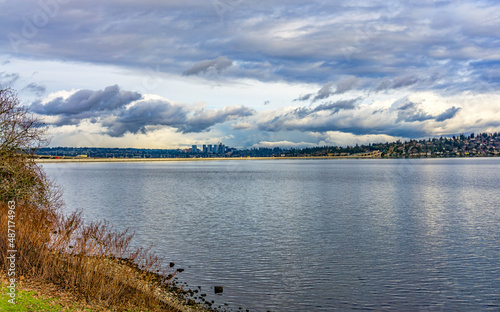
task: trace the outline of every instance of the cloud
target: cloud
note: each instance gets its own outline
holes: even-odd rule
[[[80,120],[95,117],[120,109],[134,101],[141,99],[142,95],[136,92],[125,91],[121,90],[117,85],[107,87],[103,90],[96,91],[88,90],[80,90],[74,93],[66,99],[59,97],[45,103],[39,100],[32,103],[30,107],[31,111],[41,115],[54,116],[60,117],[56,125],[65,125],[78,124]]]
[[[452,106],[449,104],[459,102],[461,106],[468,106],[470,111],[475,111],[477,103],[484,101],[488,102],[495,101],[494,98],[488,98],[475,100],[472,95],[463,95],[459,97],[441,97],[434,93],[427,92],[405,96],[391,103],[383,101],[372,103],[370,98],[365,99],[361,98],[324,103],[314,107],[300,107],[279,112],[263,114],[257,124],[258,129],[263,132],[272,133],[290,133],[294,132],[313,133],[320,135],[330,132],[349,133],[356,136],[377,135],[404,138],[420,138],[453,133],[460,133],[466,131],[462,129],[474,129],[479,116],[485,116],[481,112],[470,116],[460,115],[461,119],[454,118],[463,107]],[[498,114],[494,113],[488,120],[494,120]],[[486,125],[485,121],[481,121],[481,126]],[[492,123],[487,124],[493,128]]]
[[[255,126],[248,122],[239,122],[235,124],[233,124],[231,128],[234,130],[243,130],[250,129],[254,127]]]
[[[283,148],[296,148],[313,147],[317,146],[317,144],[308,142],[293,142],[285,140],[283,141],[261,141],[251,146],[253,148],[257,148],[261,147],[270,148],[278,147]]]
[[[457,108],[454,106],[453,106],[441,114],[437,116],[436,116],[435,120],[438,122],[440,122],[453,118],[461,109],[462,108]]]
[[[290,132],[295,131],[325,134],[325,133],[335,131],[343,133],[350,133],[354,135],[383,135],[399,137],[422,137],[428,135],[429,131],[425,127],[419,126],[415,126],[413,122],[403,123],[396,123],[391,111],[384,114],[373,114],[371,110],[367,109],[365,110],[356,110],[350,113],[323,115],[311,115],[301,118],[297,116],[287,115],[276,116],[272,119],[264,120],[258,123],[258,126],[261,131],[265,131],[273,133],[278,132]]]
[[[38,101],[32,104],[31,108],[34,112],[46,115],[76,115],[87,112],[94,112],[112,110],[122,107],[134,101],[138,100],[142,97],[139,93],[127,91],[121,91],[118,85],[106,87],[104,90],[95,91],[89,90],[79,90],[66,99],[59,97],[43,105],[41,101]]]
[[[192,75],[197,75],[201,73],[205,73],[213,68],[217,73],[220,73],[224,70],[231,66],[232,66],[233,62],[226,57],[222,56],[215,59],[210,60],[204,60],[199,62],[194,65],[190,69],[183,72],[183,75],[187,76]]]
[[[440,122],[453,118],[461,109],[454,106],[448,109],[444,112],[436,116],[427,111],[422,107],[422,103],[414,102],[407,97],[402,98],[402,99],[395,101],[391,108],[397,112],[397,116],[396,123],[405,122],[409,123],[418,122],[422,122],[428,120],[434,120]]]
[[[306,101],[310,99],[314,94],[310,93],[308,94],[302,95],[299,97],[293,100],[294,101]]]
[[[31,83],[22,89],[28,91],[36,95],[37,96],[41,96],[46,92],[46,88],[45,86],[34,83]]]
[[[421,122],[427,120],[435,118],[424,111],[420,109],[414,109],[416,110],[406,111],[402,111],[398,112],[398,117],[396,121],[397,122],[403,122],[401,121],[408,122]]]
[[[10,87],[14,84],[20,79],[20,75],[18,73],[14,73],[0,72],[0,86],[5,87],[5,86]]]
[[[338,118],[332,116],[337,114],[341,111],[350,111],[356,108],[355,104],[362,100],[359,98],[355,98],[357,99],[334,101],[336,102],[327,102],[312,108],[310,107],[300,107],[283,114],[274,116],[270,119],[258,122],[258,127],[260,130],[273,132],[282,131],[291,131],[295,130],[304,131],[320,131],[318,132],[328,131],[332,128],[338,129],[333,123],[329,124],[328,122]]]
[[[352,77],[348,77],[338,82],[337,85],[336,89],[335,94],[341,94],[353,89],[358,84],[358,80],[356,77],[350,76]]]
[[[292,112],[301,118],[319,112],[326,111],[332,114],[338,113],[341,110],[351,110],[355,109],[355,104],[362,99],[358,98],[356,99],[346,100],[332,101],[321,104],[313,108],[299,107]]]
[[[303,95],[293,100],[296,101],[306,101],[312,98],[312,102],[315,102],[319,100],[325,99],[335,94],[342,94],[356,87],[359,81],[356,77],[351,76],[346,78],[342,79],[337,82],[333,81],[330,81],[323,85],[315,94],[311,93]]]
[[[397,110],[397,116],[396,123],[403,122],[421,122],[427,120],[435,118],[419,106],[421,104],[414,102],[410,101],[407,97],[404,98],[397,101],[393,104],[393,109]]]
[[[24,38],[22,16],[32,16],[41,10],[36,1],[20,0],[3,2],[0,25],[7,35],[0,38],[0,53],[7,55],[13,51],[12,33],[22,39],[17,47],[31,59],[62,60],[113,65],[132,68],[141,68],[158,65],[168,74],[197,75],[212,71],[220,72],[235,64],[239,64],[225,73],[227,77],[265,81],[283,81],[308,84],[323,84],[330,81],[339,81],[339,77],[354,77],[360,81],[370,80],[378,90],[427,87],[449,90],[449,85],[461,80],[461,85],[455,92],[477,89],[477,77],[488,77],[488,68],[470,68],[470,64],[479,61],[498,61],[498,36],[500,4],[494,1],[452,1],[398,2],[391,4],[364,1],[354,4],[346,0],[332,2],[275,1],[267,2],[256,0],[245,9],[237,9],[224,15],[223,24],[211,1],[148,1],[137,3],[130,1],[67,1],[59,6],[58,11],[32,38]],[[335,90],[323,89],[316,100],[326,99],[333,91],[339,94],[354,89],[346,80],[344,85],[338,83]],[[429,69],[441,73],[442,84],[432,86],[426,77]],[[499,80],[484,79],[484,84],[498,88]],[[225,55],[214,59],[207,59],[209,55]]]
[[[196,112],[188,118],[187,122],[178,128],[179,131],[184,133],[195,132],[201,132],[206,130],[214,125],[219,123],[223,123],[229,120],[233,120],[242,117],[246,117],[254,115],[254,110],[243,106],[229,106],[222,109],[214,110],[204,110]]]
[[[409,75],[408,76],[396,77],[394,78],[393,83],[391,87],[395,89],[409,86],[413,85],[420,81],[421,79],[415,76]]]
[[[400,75],[393,77],[384,77],[381,79],[371,79],[370,83],[372,90],[377,92],[382,91],[386,91],[402,89],[406,88],[407,89],[421,90],[430,89],[440,89],[444,88],[444,85],[439,83],[445,76],[450,75],[450,77],[447,83],[451,83],[452,76],[454,75],[457,68],[428,68],[416,69],[418,70],[413,69],[412,73]],[[405,69],[401,70],[405,72]],[[455,81],[453,84],[457,84]],[[462,85],[463,88],[466,85]]]
[[[355,109],[355,103],[359,102],[359,98],[355,99],[349,100],[343,100],[332,102],[330,102],[319,105],[312,110],[312,112],[327,111],[331,111],[332,113],[336,113],[341,110],[350,110]]]
[[[223,109],[205,110],[191,111],[185,105],[175,104],[165,100],[156,100],[154,101],[141,101],[134,103],[134,105],[123,111],[115,118],[111,117],[104,121],[103,126],[108,129],[105,133],[113,137],[120,137],[129,132],[134,134],[141,133],[147,133],[148,126],[165,126],[175,128],[177,132],[184,133],[195,133],[209,130],[212,126],[242,117],[253,115],[253,110],[242,106],[237,106],[227,107]]]
[[[32,111],[43,116],[53,116],[56,120],[48,123],[57,127],[68,125],[79,125],[85,120],[102,126],[103,133],[113,137],[121,137],[128,133],[136,134],[140,133],[144,134],[148,132],[151,127],[170,127],[181,133],[196,133],[206,131],[216,125],[240,118],[251,116],[256,112],[252,109],[244,106],[230,106],[220,109],[194,109],[187,105],[174,103],[165,99],[146,99],[139,93],[122,90],[116,85],[107,87],[103,90],[96,91],[88,90],[78,90],[65,98],[58,97],[45,103],[40,100],[33,102],[31,106]]]
[[[188,112],[186,108],[180,105],[176,105],[164,100],[158,101],[141,101],[136,103],[127,109],[120,112],[117,117],[111,116],[105,119],[102,124],[107,129],[105,133],[113,137],[120,137],[129,132],[134,134],[147,132],[147,126],[167,126],[175,128],[181,128],[187,121],[187,116]]]
[[[313,100],[313,102],[323,99],[327,98],[331,95],[335,93],[332,89],[332,85],[333,86],[335,82],[331,81],[321,87],[321,88],[314,97]]]

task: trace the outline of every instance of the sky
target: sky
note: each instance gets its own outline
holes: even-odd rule
[[[282,147],[339,146],[456,135],[461,133],[500,132],[500,1],[406,1],[188,0],[101,1],[51,0],[0,0],[0,85],[16,89],[21,102],[48,125],[52,137],[51,146],[163,148],[219,143],[240,148],[278,146]]]

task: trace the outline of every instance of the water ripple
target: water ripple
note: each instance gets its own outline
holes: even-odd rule
[[[419,160],[263,161],[221,161],[188,163],[44,164],[47,173],[65,187],[64,197],[68,211],[81,207],[87,220],[109,219],[118,228],[130,228],[136,232],[134,243],[138,245],[152,245],[159,252],[185,270],[179,277],[193,287],[199,286],[218,304],[228,303],[232,309],[247,308],[253,311],[330,311],[334,310],[445,311],[500,310],[500,193],[500,159],[425,159]],[[214,295],[211,286],[224,285],[223,296]]]

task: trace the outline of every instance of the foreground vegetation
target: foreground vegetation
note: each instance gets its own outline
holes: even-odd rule
[[[172,282],[176,274],[171,264],[167,266],[150,249],[132,248],[130,244],[133,235],[127,232],[117,232],[106,222],[84,224],[80,211],[67,216],[61,213],[60,192],[37,165],[33,156],[37,149],[48,142],[41,123],[21,106],[14,91],[10,89],[0,89],[0,260],[2,264],[0,271],[5,279],[7,295],[2,297],[0,309],[4,311],[22,311],[23,306],[32,306],[27,311],[40,310],[47,302],[30,297],[30,293],[19,288],[23,280],[54,286],[62,291],[71,293],[76,298],[88,304],[93,304],[115,310],[186,311],[184,292]]]

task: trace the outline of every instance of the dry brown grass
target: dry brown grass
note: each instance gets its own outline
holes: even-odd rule
[[[144,309],[158,311],[179,311],[178,306],[170,293],[170,298],[161,295],[171,288],[171,281],[175,273],[169,275],[168,268],[163,270],[162,260],[149,250],[130,248],[130,242],[133,235],[127,232],[117,232],[106,222],[84,225],[80,213],[74,213],[66,217],[56,211],[35,207],[31,205],[20,205],[15,208],[16,235],[15,239],[16,255],[16,275],[55,284],[80,296],[87,302],[94,302],[111,307]],[[8,204],[0,203],[0,229],[7,229]],[[0,231],[0,250],[8,251],[8,242],[7,231]],[[2,252],[0,256],[2,263],[7,264],[6,253]],[[7,271],[6,265],[3,270]]]

